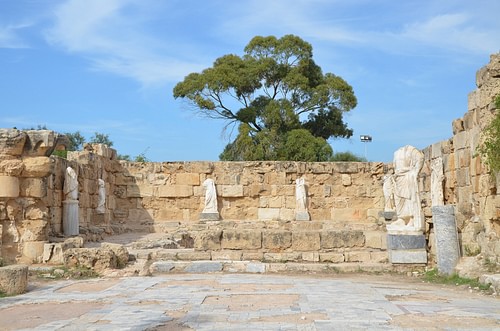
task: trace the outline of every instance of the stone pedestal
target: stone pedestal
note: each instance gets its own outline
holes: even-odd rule
[[[295,216],[295,220],[298,221],[308,221],[310,220],[310,216],[308,212],[306,211],[302,211],[300,212],[296,212]]]
[[[11,266],[0,267],[0,291],[8,295],[15,295],[25,293],[27,288],[28,282],[28,265],[9,265]]]
[[[387,246],[389,254],[389,259],[392,264],[426,264],[427,262],[426,240],[424,235],[420,233],[412,233],[408,234],[398,233],[389,233],[387,237]]]
[[[454,211],[454,206],[450,205],[443,206],[432,206],[432,215],[436,240],[436,250],[438,273],[449,275],[453,273],[455,267],[459,261],[460,255],[458,236]]]
[[[79,211],[78,200],[67,200],[63,202],[63,232],[65,236],[79,235]]]
[[[199,219],[203,221],[208,221],[219,220],[219,214],[218,212],[212,213],[205,212],[203,213],[204,212],[200,213]]]

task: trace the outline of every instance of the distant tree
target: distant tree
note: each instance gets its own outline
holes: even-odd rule
[[[333,155],[330,159],[331,162],[367,162],[367,158],[359,156],[354,154],[350,152],[338,152]]]
[[[109,139],[109,135],[107,134],[105,134],[96,132],[95,131],[94,136],[92,136],[89,142],[91,143],[100,144],[104,144],[108,146],[109,147],[113,146],[113,142]]]
[[[265,37],[258,36],[253,38],[245,48],[244,57],[230,54],[217,58],[212,67],[204,70],[200,73],[192,73],[174,87],[173,94],[175,98],[185,98],[203,114],[211,118],[227,120],[229,124],[238,124],[238,133],[234,140],[227,144],[220,156],[220,160],[283,160],[326,161],[333,155],[327,139],[334,137],[351,137],[353,132],[343,121],[343,114],[356,106],[357,101],[351,86],[340,77],[330,73],[323,74],[321,68],[313,61],[311,45],[295,35],[287,35],[279,39],[273,36]]]
[[[117,159],[120,160],[127,161],[131,161],[131,159],[130,155],[128,155],[118,154]]]
[[[83,145],[85,142],[85,137],[81,135],[82,134],[78,131],[77,131],[73,133],[68,132],[64,134],[67,138],[69,142],[69,144],[66,149],[68,151],[76,151],[82,149]]]

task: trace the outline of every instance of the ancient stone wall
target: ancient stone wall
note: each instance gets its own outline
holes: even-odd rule
[[[485,257],[500,263],[500,176],[494,177],[486,169],[477,153],[477,148],[482,140],[481,133],[498,111],[495,107],[494,102],[495,97],[500,93],[500,53],[491,56],[490,63],[478,71],[476,77],[477,89],[468,95],[468,110],[462,118],[452,121],[453,137],[449,140],[436,143],[423,150],[427,160],[423,177],[431,177],[430,163],[434,160],[441,158],[443,163],[444,173],[444,200],[445,204],[455,205],[455,212],[463,256],[472,256],[481,253]],[[429,192],[429,185],[425,190]],[[426,216],[432,216],[428,212]]]
[[[122,163],[124,171],[116,176],[116,207],[113,218],[127,222],[131,226],[146,225],[154,220],[155,226],[161,226],[161,221],[197,222],[204,207],[205,190],[202,184],[205,179],[212,178],[216,183],[219,211],[222,220],[283,220],[288,221],[295,220],[296,201],[295,196],[295,180],[300,176],[305,178],[307,193],[307,206],[312,220],[326,220],[348,222],[378,222],[383,208],[383,198],[381,182],[384,171],[384,163],[316,163],[294,162],[166,162],[162,163]]]

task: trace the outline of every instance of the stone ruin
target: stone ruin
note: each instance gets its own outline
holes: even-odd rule
[[[66,159],[52,155],[53,150],[64,145],[64,138],[51,131],[23,131],[12,129],[0,129],[0,251],[3,264],[20,264],[45,263],[74,265],[79,264],[94,268],[118,267],[128,263],[129,253],[122,245],[98,244],[110,236],[127,233],[143,234],[154,233],[164,235],[155,243],[147,243],[135,248],[162,247],[163,260],[220,260],[309,263],[370,265],[374,263],[419,265],[432,264],[439,261],[433,207],[451,206],[452,220],[456,225],[457,250],[461,256],[481,255],[495,263],[500,263],[500,175],[496,179],[485,168],[475,151],[481,140],[481,132],[495,113],[493,98],[500,93],[500,54],[495,54],[488,65],[477,72],[477,89],[469,95],[468,110],[464,117],[453,122],[453,137],[418,151],[422,159],[413,181],[419,197],[413,203],[414,213],[409,215],[387,207],[391,191],[383,182],[397,173],[397,163],[365,162],[308,163],[304,162],[130,162],[117,160],[116,151],[104,145],[88,144],[80,152],[69,152]],[[67,189],[69,169],[73,170],[77,193],[71,198]]]

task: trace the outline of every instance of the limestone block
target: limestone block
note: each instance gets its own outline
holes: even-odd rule
[[[244,261],[263,261],[263,259],[264,253],[260,251],[242,251],[242,255],[241,260]]]
[[[468,111],[474,110],[474,109],[478,108],[478,103],[477,99],[478,95],[477,90],[470,92],[468,96]]]
[[[47,178],[23,178],[21,180],[20,191],[20,195],[25,197],[44,198],[47,194]]]
[[[46,241],[34,241],[30,242],[25,242],[23,245],[23,249],[22,253],[24,257],[28,258],[30,262],[35,263],[41,263],[42,261],[43,256],[44,252],[44,246],[46,245]]]
[[[176,184],[181,185],[188,185],[199,186],[200,184],[200,175],[197,173],[179,173],[175,175],[175,180]]]
[[[15,198],[19,196],[20,190],[19,180],[17,177],[9,176],[0,176],[0,198]]]
[[[291,247],[292,241],[292,233],[288,231],[263,231],[262,236],[262,244],[263,248],[275,251],[283,250]]]
[[[296,261],[300,261],[302,257],[302,254],[298,252],[289,252],[285,253],[264,253],[263,260],[269,262],[283,262]]]
[[[212,230],[202,231],[197,232],[194,239],[194,248],[197,250],[201,250],[205,251],[212,250],[219,250],[221,247],[222,230],[216,230]]]
[[[345,230],[341,231],[321,231],[321,248],[326,249],[346,247],[362,247],[365,242],[365,237],[363,231],[357,230]]]
[[[180,260],[196,261],[209,260],[211,259],[211,254],[210,252],[192,251],[183,251],[177,253],[177,258]]]
[[[150,209],[132,209],[128,210],[128,219],[132,221],[139,221],[152,220],[153,218],[153,213],[154,211]]]
[[[221,251],[212,251],[211,254],[211,260],[218,261],[224,260],[227,261],[240,261],[242,257],[242,252],[238,250],[223,250]]]
[[[243,197],[243,185],[220,185],[220,195],[223,197]]]
[[[321,248],[320,241],[320,231],[298,231],[292,233],[292,249],[295,251],[316,251]]]
[[[334,162],[333,165],[333,172],[336,173],[346,174],[353,173],[357,173],[358,171],[358,164],[354,162]]]
[[[285,221],[291,221],[295,219],[295,211],[294,209],[286,208],[281,208],[280,210],[279,219]]]
[[[388,262],[388,252],[386,251],[374,251],[370,252],[370,262],[377,263],[384,263]]]
[[[374,231],[366,231],[364,232],[365,240],[365,246],[369,248],[373,248],[382,249],[382,238],[386,236],[386,232]]]
[[[186,171],[188,171],[192,173],[197,173],[208,174],[213,172],[214,170],[214,163],[210,162],[190,162],[186,164]]]
[[[425,249],[415,249],[413,250],[389,250],[389,261],[393,264],[427,264],[427,253]]]
[[[333,221],[337,221],[346,222],[348,219],[349,221],[364,220],[366,217],[366,209],[354,208],[332,208],[332,219]]]
[[[343,253],[331,252],[325,253],[321,253],[320,251],[319,256],[320,262],[326,262],[337,263],[341,263],[345,261],[345,258]]]
[[[98,272],[101,272],[107,269],[114,269],[121,267],[118,263],[118,259],[114,252],[110,248],[72,248],[64,251],[64,264],[69,267],[73,267],[78,266],[93,269]]]
[[[118,268],[122,268],[126,266],[128,262],[129,258],[129,253],[127,249],[127,248],[120,244],[110,243],[103,242],[101,245],[102,248],[111,250],[115,255],[116,257],[116,267]]]
[[[224,249],[260,249],[262,246],[262,235],[261,231],[249,230],[224,230],[222,236],[221,247]]]
[[[302,255],[302,261],[313,262],[319,262],[319,253],[317,252],[303,252]]]
[[[499,220],[500,218],[500,195],[496,194],[498,195],[490,195],[486,197],[486,201],[485,203],[483,216],[485,219],[492,220]]]
[[[352,185],[352,179],[351,175],[347,174],[342,174],[341,177],[342,185],[344,186],[348,186]]]
[[[24,168],[21,174],[22,177],[46,177],[52,173],[54,168],[55,163],[54,159],[48,157],[42,156],[36,157],[27,157],[23,158]]]
[[[158,189],[158,196],[161,197],[188,197],[193,195],[193,186],[189,185],[166,185],[164,186],[160,186]]]
[[[280,208],[258,208],[258,219],[261,220],[274,220],[279,219],[280,215]]]
[[[1,161],[0,162],[0,174],[1,174],[18,177],[19,176],[24,168],[24,165],[22,161],[18,159],[9,159]]]
[[[22,155],[25,143],[26,143],[27,135],[25,132],[15,129],[0,129],[0,154],[16,156]]]
[[[26,292],[28,284],[28,265],[11,265],[10,266],[0,267],[0,292],[4,293],[7,295],[16,295],[21,294]]]
[[[345,261],[348,262],[371,262],[371,258],[370,253],[369,251],[351,251],[343,253],[345,254]]]
[[[282,197],[295,196],[295,185],[271,185],[271,196],[278,196]]]
[[[183,270],[186,272],[191,273],[202,273],[219,272],[223,270],[223,265],[221,262],[213,261],[197,261],[185,266],[187,267]]]
[[[24,230],[21,236],[21,241],[23,242],[40,241],[44,241],[48,240],[48,236],[49,228],[47,220],[25,220],[23,223]]]

